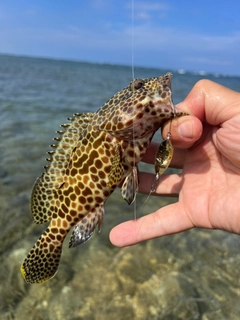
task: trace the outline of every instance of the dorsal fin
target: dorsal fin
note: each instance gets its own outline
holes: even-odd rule
[[[84,131],[87,127],[92,118],[93,114],[91,113],[76,114],[73,118],[69,118],[70,123],[62,126],[64,130],[59,131],[60,137],[53,139],[59,142],[52,145],[53,150],[48,152],[49,158],[47,159],[48,163],[42,176],[37,179],[33,188],[31,199],[31,210],[33,219],[37,223],[42,223],[50,220],[52,215],[50,208],[50,202],[53,197],[56,190],[62,186],[64,182],[65,173],[69,165],[73,151],[74,151]]]
[[[50,159],[51,163],[46,171],[48,173],[49,169],[59,169],[59,165],[65,169],[68,167],[69,159],[72,151],[76,146],[81,137],[82,132],[84,131],[93,115],[92,113],[84,113],[82,114],[77,114],[73,117],[68,119],[72,123],[60,125],[65,129],[57,131],[60,136],[53,139],[59,142],[51,145],[54,150],[47,152],[51,157]],[[51,174],[58,174],[59,172],[55,170],[55,172],[51,172]]]

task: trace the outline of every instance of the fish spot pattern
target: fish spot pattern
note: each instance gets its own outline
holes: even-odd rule
[[[137,172],[137,164],[142,158],[148,147],[155,132],[168,120],[184,114],[174,108],[171,98],[171,74],[169,73],[157,78],[135,79],[125,88],[117,93],[97,111],[93,113],[76,113],[58,132],[59,136],[54,139],[55,143],[51,145],[52,150],[48,152],[49,156],[45,171],[36,181],[33,188],[31,198],[31,212],[33,220],[39,224],[49,221],[49,226],[30,251],[23,263],[21,270],[24,279],[29,283],[41,283],[53,277],[57,271],[61,255],[63,242],[69,231],[73,228],[69,246],[73,247],[87,241],[97,226],[100,231],[104,212],[104,203],[118,185],[123,185],[128,191],[124,190],[123,194],[129,204],[135,197],[135,190],[129,185],[133,182],[137,190],[138,181]]]

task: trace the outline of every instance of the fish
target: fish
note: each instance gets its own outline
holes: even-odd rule
[[[171,82],[172,74],[168,73],[158,77],[132,80],[128,86],[117,93],[95,112],[89,113],[76,113],[67,124],[63,124],[55,143],[51,145],[52,149],[49,153],[48,163],[43,173],[36,181],[33,187],[30,203],[31,214],[34,222],[38,224],[49,222],[48,226],[27,255],[21,267],[21,273],[26,282],[31,284],[42,283],[54,277],[58,269],[61,257],[63,241],[72,228],[72,233],[69,243],[70,248],[75,247],[88,241],[97,227],[100,232],[104,215],[104,205],[107,199],[117,187],[121,187],[121,192],[124,199],[129,205],[135,200],[139,184],[138,165],[148,148],[154,134],[167,121],[186,114],[175,108],[172,101]]]

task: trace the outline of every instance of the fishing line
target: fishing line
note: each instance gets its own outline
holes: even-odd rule
[[[134,67],[134,34],[135,36],[134,31],[134,0],[132,0],[132,15],[131,20],[132,24],[131,41],[131,54],[132,52],[131,61],[131,65],[132,69],[131,67],[132,73],[132,79],[133,81],[135,77],[134,70],[135,72]]]
[[[144,206],[152,194],[156,191],[161,175],[166,171],[170,164],[173,156],[173,153],[174,149],[171,142],[171,133],[172,121],[176,116],[176,108],[174,104],[172,103],[174,117],[170,119],[169,128],[168,133],[167,131],[166,139],[161,142],[158,148],[155,158],[155,176],[152,182],[150,191],[146,199],[141,206],[141,208]]]
[[[134,21],[134,15],[135,11],[134,4],[135,6],[134,0],[132,0],[131,3],[131,14],[132,12],[131,19],[131,25],[132,29],[131,34],[131,66],[132,78],[133,82],[135,78],[135,74],[134,63],[135,63],[134,58],[134,40],[135,36],[134,29],[135,26]],[[136,221],[137,217],[137,200],[135,197],[135,201],[133,203],[134,218]],[[133,192],[137,193],[135,192],[137,191],[133,188],[135,187],[134,178],[133,179],[132,184]],[[135,142],[134,129],[134,125],[133,127],[133,148],[134,146]],[[134,167],[136,164],[135,152],[133,157]],[[134,86],[133,84],[133,105],[134,103]],[[134,111],[134,106],[133,109]],[[132,173],[133,175],[133,172]]]
[[[158,148],[155,158],[155,177],[153,178],[150,191],[146,199],[141,206],[141,208],[144,206],[150,197],[156,190],[159,183],[160,178],[167,169],[169,166],[171,162],[173,154],[173,147],[171,143],[171,133],[172,119],[170,119],[169,130],[166,135],[166,139],[161,142]]]

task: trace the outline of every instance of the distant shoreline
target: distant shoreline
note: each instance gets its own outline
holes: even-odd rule
[[[19,54],[0,53],[0,57],[12,58],[27,59],[34,59],[53,62],[53,61],[57,62],[76,63],[81,63],[87,65],[94,65],[111,66],[123,68],[127,68],[132,69],[131,65],[109,63],[107,62],[90,61],[82,60],[71,59],[61,58],[50,57],[38,56],[33,56],[22,54],[17,55]],[[138,68],[146,70],[159,70],[164,73],[165,72],[169,72],[175,73],[180,75],[185,74],[203,76],[212,76],[217,78],[220,77],[225,77],[229,78],[230,77],[239,78],[240,76],[240,75],[222,74],[220,73],[206,72],[203,70],[194,71],[190,70],[181,69],[177,70],[169,68],[149,67],[145,66],[135,65],[134,68]]]

